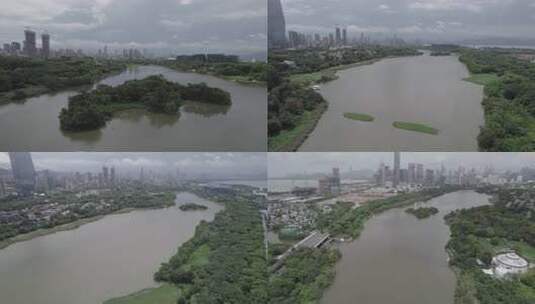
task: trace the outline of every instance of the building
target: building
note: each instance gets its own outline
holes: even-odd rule
[[[285,48],[287,44],[286,33],[286,24],[281,2],[280,0],[268,0],[268,48]]]
[[[41,35],[42,43],[42,56],[45,58],[49,58],[50,56],[50,35],[47,33],[45,33]]]
[[[110,171],[110,182],[111,186],[114,186],[116,181],[115,169],[113,166]]]
[[[29,195],[35,190],[36,180],[36,176],[34,167],[30,152],[9,152],[9,156],[14,179],[15,181],[15,188],[18,194],[25,196]]]
[[[502,278],[513,275],[521,274],[527,272],[529,268],[529,263],[522,257],[517,254],[513,251],[509,251],[496,255],[492,260],[493,269],[492,270],[493,274],[497,277]]]
[[[336,195],[340,194],[341,188],[341,180],[340,175],[339,168],[333,168],[332,171],[332,175],[323,177],[318,181],[319,185],[318,186],[318,192],[322,195]]]
[[[394,163],[393,182],[393,186],[394,188],[398,186],[400,182],[400,152],[394,152]]]
[[[347,30],[345,27],[342,31],[342,43],[343,45],[347,45],[348,44],[347,35]]]
[[[409,163],[408,166],[408,181],[406,181],[410,184],[415,184],[416,182],[416,164],[412,163]]]
[[[342,41],[341,33],[341,29],[338,27],[337,26],[335,31],[336,39],[336,45],[340,45]]]
[[[423,164],[417,164],[416,167],[416,182],[419,184],[423,184],[424,182],[424,168]]]
[[[33,57],[37,55],[36,38],[36,32],[28,29],[24,31],[25,36],[24,47],[23,52],[28,56]]]

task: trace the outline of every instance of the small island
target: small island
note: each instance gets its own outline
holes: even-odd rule
[[[372,116],[367,114],[359,113],[354,113],[346,112],[348,113],[344,113],[344,117],[348,119],[354,120],[367,122],[371,122],[375,120],[376,119]]]
[[[406,213],[411,214],[418,218],[418,219],[422,219],[427,218],[438,213],[439,211],[437,208],[433,207],[422,207],[420,208],[410,208],[405,210]]]
[[[180,205],[179,208],[180,210],[185,211],[189,211],[204,210],[208,209],[208,207],[203,205],[192,203],[185,203],[187,204]]]
[[[436,129],[432,127],[422,124],[418,123],[406,122],[397,121],[393,123],[393,127],[400,129],[410,131],[418,132],[427,134],[436,135],[440,132]]]
[[[71,97],[67,108],[63,108],[59,116],[61,130],[74,132],[94,130],[103,127],[107,121],[111,120],[115,112],[132,109],[144,109],[150,112],[174,115],[179,115],[179,111],[183,101],[191,101],[202,102],[220,105],[231,105],[231,98],[229,93],[218,88],[211,88],[204,83],[183,85],[166,80],[162,75],[157,76],[151,76],[141,80],[133,80],[116,87],[100,85],[93,91],[87,92]]]

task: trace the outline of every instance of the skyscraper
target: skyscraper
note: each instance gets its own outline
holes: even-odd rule
[[[42,56],[45,58],[49,58],[50,54],[50,35],[47,33],[43,33],[41,37],[42,41]]]
[[[24,31],[25,35],[24,48],[24,50],[23,50],[25,54],[31,57],[35,56],[37,52],[36,41],[36,32],[28,29]]]
[[[400,152],[394,152],[394,159],[393,186],[396,187],[399,185],[400,179]]]
[[[341,31],[339,27],[337,25],[336,30],[336,45],[340,45],[341,43]]]
[[[35,190],[36,178],[35,170],[31,156],[30,152],[8,152],[11,164],[12,171],[15,182],[15,187],[18,194],[25,196],[29,195]]]
[[[345,27],[342,31],[342,43],[343,45],[347,45],[347,30]]]
[[[268,0],[268,48],[285,48],[287,43],[286,34],[286,24],[284,15],[282,7],[280,0]]]

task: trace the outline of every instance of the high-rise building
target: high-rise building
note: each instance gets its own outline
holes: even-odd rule
[[[49,58],[50,54],[50,36],[48,33],[44,33],[41,35],[42,43],[42,56],[45,58]]]
[[[424,183],[424,168],[423,164],[417,164],[416,171],[416,179],[417,183],[422,184]]]
[[[408,182],[409,184],[413,184],[417,183],[416,176],[416,164],[413,163],[409,163],[408,166]]]
[[[36,178],[35,170],[31,156],[30,152],[8,152],[9,156],[14,180],[15,180],[15,188],[18,194],[25,196],[29,195],[35,190]]]
[[[348,40],[347,39],[347,30],[345,27],[342,31],[342,43],[343,45],[347,45]]]
[[[24,48],[24,50],[23,50],[25,54],[31,57],[35,56],[37,54],[36,39],[36,32],[28,29],[24,31],[25,35]]]
[[[14,53],[15,54],[20,52],[21,50],[21,44],[18,42],[12,42],[11,45],[11,49],[12,53]]]
[[[336,45],[340,45],[341,43],[342,38],[341,37],[341,30],[337,25],[336,29],[335,34],[336,32]]]
[[[105,186],[109,186],[109,171],[108,167],[104,166],[103,169],[103,181],[105,185]]]
[[[280,0],[268,0],[268,48],[285,48],[287,44],[286,33],[286,24],[281,2]]]
[[[110,178],[110,183],[113,187],[114,186],[116,181],[114,180],[116,179],[115,172],[115,167],[111,167]]]
[[[393,182],[393,187],[397,187],[399,185],[400,179],[400,152],[394,152],[394,163]]]

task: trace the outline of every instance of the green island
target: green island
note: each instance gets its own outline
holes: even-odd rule
[[[192,203],[187,203],[179,206],[179,209],[183,211],[190,211],[201,210],[205,210],[209,208],[204,205],[203,205]]]
[[[395,121],[393,124],[394,127],[400,129],[410,131],[418,132],[427,134],[436,135],[440,132],[436,129],[432,127],[422,124],[418,123],[408,122]]]
[[[107,60],[95,60],[91,58],[61,58],[45,60],[36,58],[31,58],[8,56],[0,56],[0,104],[23,100],[27,98],[61,90],[68,88],[90,85],[101,78],[110,74],[120,72],[126,68],[126,64],[122,62]]]
[[[59,116],[61,129],[65,131],[84,131],[97,129],[104,126],[106,122],[112,119],[114,113],[119,111],[138,108],[145,109],[152,112],[177,115],[183,100],[204,102],[221,105],[231,105],[231,99],[230,94],[218,88],[212,88],[203,83],[183,85],[168,81],[162,76],[151,76],[141,80],[132,80],[116,87],[100,85],[93,91],[80,94],[69,98],[68,108],[63,108]]]
[[[82,225],[95,221],[109,214],[122,213],[138,209],[166,208],[174,205],[175,193],[155,188],[146,190],[132,189],[128,191],[108,191],[79,197],[74,193],[59,193],[51,194],[45,198],[39,197],[20,198],[16,199],[8,197],[0,200],[0,211],[15,213],[35,209],[34,213],[39,214],[42,209],[62,210],[47,221],[37,219],[33,220],[29,219],[7,224],[0,224],[0,250],[14,243],[28,240],[45,235],[61,231],[76,229]]]
[[[460,59],[466,66],[472,75],[467,80],[484,86],[484,99],[482,103],[485,115],[485,124],[481,129],[478,138],[479,150],[493,152],[531,151],[535,150],[535,65],[521,57],[527,54],[533,54],[534,50],[508,49],[485,49],[481,50],[471,49],[462,49]]]
[[[420,219],[424,219],[429,217],[438,213],[439,211],[437,208],[433,207],[421,207],[419,208],[409,208],[404,211],[407,213],[413,215],[417,218]]]
[[[493,205],[479,207],[466,210],[454,211],[445,217],[451,231],[451,238],[446,247],[450,257],[450,265],[454,268],[457,278],[457,284],[455,294],[455,304],[522,304],[535,303],[535,269],[531,268],[525,274],[515,275],[507,279],[497,278],[483,272],[482,269],[491,267],[493,256],[505,250],[513,250],[530,263],[535,263],[535,223],[530,204],[535,196],[535,189],[502,189],[494,193]]]
[[[264,241],[264,234],[259,206],[246,195],[242,195],[236,191],[220,192],[216,190],[190,188],[189,190],[198,196],[224,205],[225,209],[217,214],[212,222],[203,221],[197,226],[194,236],[180,247],[177,253],[161,266],[154,276],[155,281],[163,283],[160,287],[144,290],[128,296],[106,301],[105,304],[129,304],[154,303],[165,304],[188,303],[268,303],[267,293],[268,277]]]
[[[328,102],[311,87],[315,84],[328,82],[337,79],[337,71],[375,62],[388,57],[413,56],[423,54],[416,49],[407,47],[369,46],[362,46],[349,48],[333,50],[314,49],[296,50],[269,50],[268,87],[268,151],[296,151],[303,143],[314,129],[322,115],[328,109]]]
[[[367,114],[357,113],[351,113],[347,112],[349,113],[344,113],[344,117],[353,120],[368,122],[371,122],[375,120],[376,119],[372,116]]]
[[[267,63],[263,62],[248,62],[240,61],[238,57],[234,55],[214,54],[197,54],[195,55],[186,55],[178,56],[172,61],[158,62],[158,64],[180,71],[187,72],[192,72],[210,75],[243,84],[248,84],[265,86],[267,81]]]

